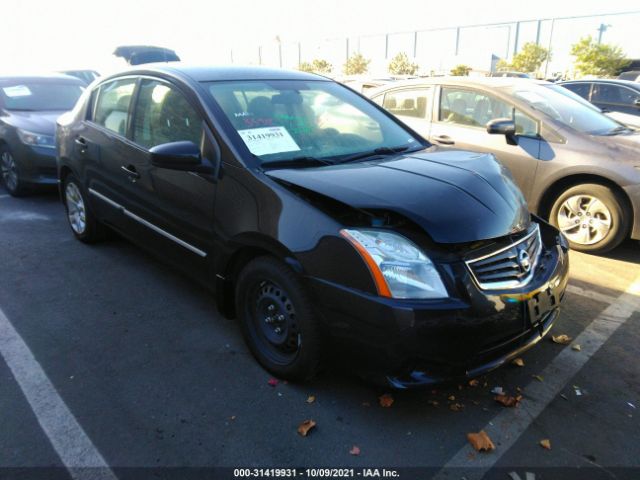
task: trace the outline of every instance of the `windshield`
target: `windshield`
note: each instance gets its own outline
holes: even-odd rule
[[[83,87],[77,84],[44,82],[40,83],[36,82],[31,83],[20,83],[4,85],[0,87],[0,94],[4,108],[8,110],[27,111],[43,111],[47,110],[56,111],[66,111],[72,109],[83,91]]]
[[[606,135],[618,130],[622,125],[606,116],[596,109],[585,105],[584,101],[578,100],[568,93],[564,92],[564,87],[557,85],[539,85],[531,84],[514,91],[513,95],[527,104],[532,108],[547,115],[566,126],[583,133],[594,135]]]
[[[265,165],[269,163],[298,162],[302,159],[323,161],[328,164],[355,158],[360,154],[368,152],[374,153],[424,148],[422,142],[362,98],[336,83],[324,81],[274,80],[250,81],[208,82],[208,89],[250,151]]]

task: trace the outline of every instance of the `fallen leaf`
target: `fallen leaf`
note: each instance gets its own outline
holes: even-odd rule
[[[309,395],[306,401],[306,403],[310,404],[315,402],[316,398],[314,395]]]
[[[275,378],[271,378],[268,380],[268,384],[272,387],[274,387],[278,385],[279,381]]]
[[[577,351],[581,351],[581,345],[577,344],[573,344],[571,348],[573,349],[571,350]]]
[[[498,395],[494,397],[495,400],[503,405],[503,406],[508,407],[513,407],[517,406],[522,399],[522,395],[518,395],[515,397],[504,394],[500,395]]]
[[[542,439],[544,440],[540,440],[539,444],[544,448],[548,450],[551,450],[551,443],[549,439]]]
[[[462,385],[458,385],[458,389],[460,392],[463,388],[463,386]]]
[[[516,366],[520,367],[524,367],[524,362],[522,358],[514,358],[511,363]]]
[[[359,447],[355,445],[354,445],[349,452],[352,455],[356,456],[360,455],[361,452]]]
[[[450,395],[449,397],[448,395],[448,399],[449,401],[453,401],[455,400],[455,396],[454,395]]]
[[[437,407],[439,404],[439,402],[435,400],[429,400],[428,403],[430,403],[432,406]]]
[[[460,411],[464,409],[464,405],[459,403],[453,403],[449,405],[449,409],[455,412],[456,412]]]
[[[475,379],[473,379],[468,382],[468,383],[470,387],[478,387],[479,385],[479,380]]]
[[[311,429],[312,429],[316,426],[316,422],[313,420],[304,420],[299,426],[297,430],[300,435],[304,437],[306,437]]]
[[[232,421],[236,419],[236,416],[234,415],[230,417],[230,421],[231,419]]]
[[[389,394],[384,394],[379,397],[379,402],[381,407],[387,408],[391,407],[394,402],[394,398]]]
[[[484,430],[477,433],[467,433],[467,439],[474,449],[479,452],[482,451],[490,451],[495,449],[495,446],[489,437]]]
[[[565,334],[563,334],[556,336],[552,336],[552,340],[553,342],[558,344],[565,345],[569,344],[572,340],[572,338]]]
[[[540,375],[532,375],[533,378],[541,382],[545,381],[544,380],[544,378]]]

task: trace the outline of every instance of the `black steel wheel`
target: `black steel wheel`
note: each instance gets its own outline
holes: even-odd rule
[[[240,274],[236,286],[236,307],[245,339],[252,353],[263,367],[278,377],[295,381],[304,381],[316,375],[320,363],[321,335],[318,323],[307,295],[298,277],[288,266],[274,258],[265,256],[256,258],[246,265]]]

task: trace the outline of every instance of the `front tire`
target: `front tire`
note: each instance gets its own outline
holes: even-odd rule
[[[64,181],[64,201],[68,222],[75,237],[85,243],[92,243],[104,239],[105,228],[97,219],[91,210],[87,202],[86,196],[80,182],[72,175],[68,175]]]
[[[27,192],[27,188],[24,182],[20,177],[20,168],[18,160],[13,155],[7,145],[0,145],[0,178],[9,194],[15,197],[23,196]]]
[[[550,215],[550,222],[562,231],[569,241],[571,249],[588,253],[600,254],[608,252],[620,244],[625,238],[629,229],[629,215],[624,206],[624,202],[615,191],[608,187],[598,184],[580,184],[566,190],[557,198],[552,207]]]
[[[236,285],[236,306],[244,338],[253,355],[262,366],[277,377],[294,381],[305,381],[311,379],[317,373],[320,363],[322,338],[320,327],[309,298],[298,276],[285,264],[272,257],[264,256],[250,261],[241,272]]]

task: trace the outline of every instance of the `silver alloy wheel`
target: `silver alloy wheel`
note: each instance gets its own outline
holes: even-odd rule
[[[559,228],[569,240],[577,244],[584,245],[591,245],[599,242],[609,235],[612,225],[611,214],[609,210],[603,202],[594,196],[581,194],[570,197],[562,203],[558,211],[557,216],[557,224]]]
[[[17,170],[16,163],[13,157],[10,153],[5,151],[2,155],[0,159],[0,172],[4,183],[6,187],[9,191],[15,191],[18,185],[18,174]]]
[[[66,204],[68,213],[68,217],[71,227],[76,234],[81,235],[86,231],[86,215],[84,201],[79,189],[75,183],[71,182],[66,185],[65,194]]]

